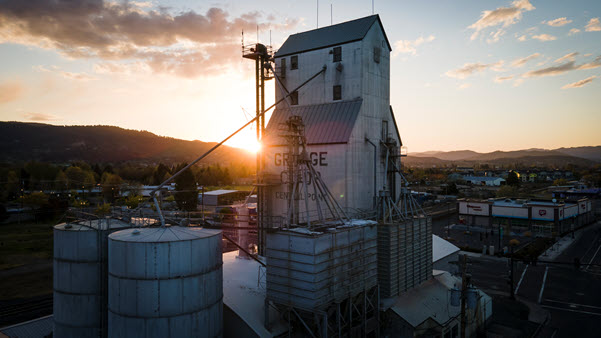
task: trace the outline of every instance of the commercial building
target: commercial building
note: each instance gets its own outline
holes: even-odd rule
[[[495,224],[504,224],[514,227],[522,227],[540,234],[550,235],[553,233],[562,234],[586,224],[592,222],[594,218],[591,200],[583,199],[574,202],[514,199],[498,199],[481,200],[463,199],[458,200],[457,204],[460,222],[470,225],[491,227]]]
[[[499,186],[503,184],[506,180],[500,177],[478,176],[465,176],[464,175],[463,180],[470,183],[474,185],[493,186]]]

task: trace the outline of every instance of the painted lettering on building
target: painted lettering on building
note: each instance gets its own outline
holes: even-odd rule
[[[482,207],[481,206],[473,205],[469,205],[468,203],[467,207],[468,209],[472,209],[474,211],[482,211]]]
[[[328,166],[327,159],[327,152],[310,152],[309,155],[311,162],[313,166]],[[274,164],[277,166],[288,166],[289,153],[274,153]]]

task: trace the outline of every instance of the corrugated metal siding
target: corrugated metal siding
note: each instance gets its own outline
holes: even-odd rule
[[[286,143],[284,139],[278,136],[279,132],[279,125],[287,120],[290,116],[295,115],[301,116],[305,125],[305,135],[307,140],[307,144],[320,144],[347,143],[356,122],[363,100],[357,99],[355,100],[306,106],[294,106],[290,108],[276,109],[268,123],[266,130],[265,143],[269,145],[285,145]]]
[[[379,20],[379,15],[370,16],[338,24],[300,33],[294,34],[289,37],[275,54],[275,58],[297,53],[355,41],[363,39],[373,23]]]

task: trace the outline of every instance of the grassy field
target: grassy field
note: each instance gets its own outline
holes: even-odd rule
[[[0,300],[30,297],[45,294],[52,293],[52,270],[53,240],[52,227],[55,223],[30,223],[0,225]]]

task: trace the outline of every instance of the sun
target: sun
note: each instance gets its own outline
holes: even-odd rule
[[[244,149],[245,149],[252,153],[259,153],[262,147],[261,143],[255,139],[251,139],[244,147]]]

